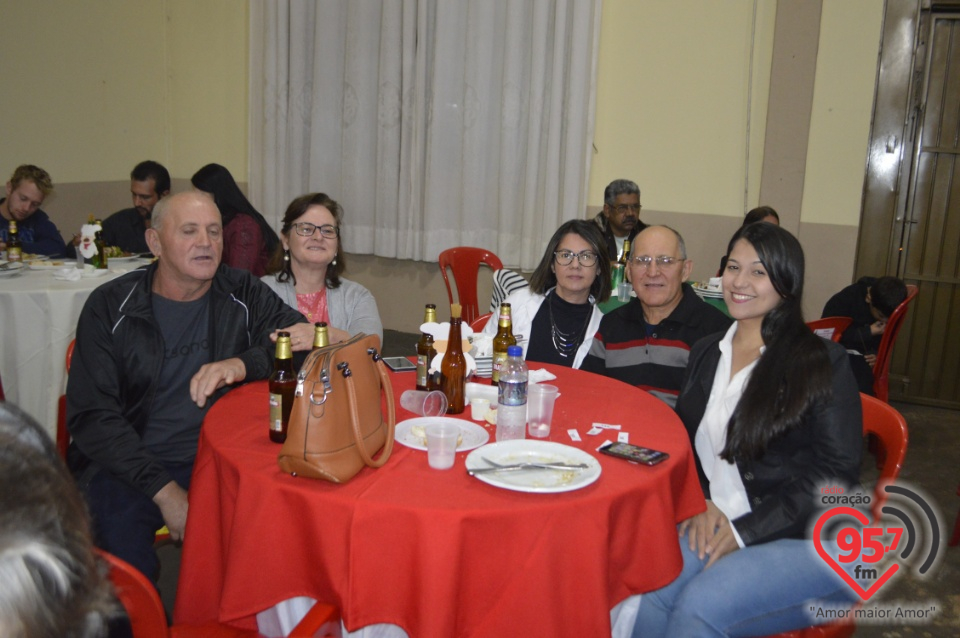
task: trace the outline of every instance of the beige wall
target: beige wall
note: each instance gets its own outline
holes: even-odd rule
[[[794,128],[809,132],[803,174],[762,173],[768,126],[783,130],[792,115],[788,109],[769,114],[770,69],[778,49],[775,39],[777,10],[816,10],[820,5],[799,0],[643,0],[603,0],[595,135],[588,201],[593,212],[602,204],[602,189],[612,178],[629,177],[643,188],[644,221],[674,224],[687,238],[698,279],[712,274],[743,212],[759,203],[760,185],[791,179],[803,190],[798,224],[793,225],[808,253],[808,314],[817,314],[828,294],[851,281],[882,14],[881,0],[824,0],[811,59],[815,61],[811,114]],[[247,104],[247,3],[234,0],[156,0],[77,3],[66,0],[40,0],[29,3],[2,1],[4,37],[0,39],[0,80],[8,99],[0,100],[0,121],[4,121],[0,170],[10,172],[17,163],[34,162],[50,170],[58,189],[45,206],[67,235],[90,213],[103,214],[128,205],[127,174],[136,161],[152,157],[169,167],[179,189],[200,165],[214,160],[226,165],[240,181],[246,181],[248,161]],[[424,302],[444,303],[446,295],[436,264],[353,256],[347,276],[369,286],[376,296],[387,328],[411,330],[420,322]]]
[[[247,3],[234,0],[175,0],[75,2],[71,0],[35,0],[31,2],[3,1],[0,16],[4,34],[0,41],[0,86],[4,87],[0,110],[3,133],[0,149],[0,171],[6,178],[19,163],[34,163],[50,171],[57,189],[44,205],[65,235],[72,235],[89,214],[104,215],[130,205],[128,174],[136,162],[152,158],[166,165],[180,188],[198,167],[213,160],[229,167],[239,181],[247,181],[247,104],[248,26]]]

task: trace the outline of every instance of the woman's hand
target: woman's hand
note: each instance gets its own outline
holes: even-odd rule
[[[292,326],[274,331],[270,336],[271,341],[275,343],[277,339],[277,335],[281,331],[289,332],[291,337],[291,345],[293,351],[308,351],[312,349],[315,326],[311,323],[299,323]],[[340,343],[350,338],[350,334],[343,330],[328,325],[328,339],[330,344]]]
[[[708,500],[706,511],[682,522],[679,529],[680,535],[687,533],[690,551],[696,551],[701,560],[708,556],[707,568],[726,554],[739,548],[738,544],[732,530],[732,525],[727,518],[718,507]]]
[[[314,324],[305,322],[295,324],[291,326],[274,331],[270,336],[271,341],[276,343],[278,337],[278,333],[282,331],[290,333],[291,341],[291,346],[293,351],[308,351],[312,349],[314,333]]]

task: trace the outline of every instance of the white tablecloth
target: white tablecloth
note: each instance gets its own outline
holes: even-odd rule
[[[0,375],[7,401],[15,403],[35,418],[55,437],[58,399],[65,389],[65,355],[68,344],[75,338],[77,320],[87,298],[96,287],[139,265],[134,262],[128,266],[112,268],[109,274],[98,277],[82,278],[76,282],[56,280],[53,275],[54,270],[32,270],[25,267],[21,275],[0,277]]]

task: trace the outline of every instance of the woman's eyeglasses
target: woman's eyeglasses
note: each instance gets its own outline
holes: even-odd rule
[[[570,265],[575,257],[583,267],[590,267],[596,264],[598,256],[594,251],[583,251],[579,253],[564,250],[554,252],[555,260],[557,264],[564,266]]]
[[[319,229],[321,236],[329,239],[333,239],[339,237],[339,228],[335,226],[327,224],[318,226],[308,222],[301,222],[292,225],[298,235],[306,237],[312,237],[317,229]]]

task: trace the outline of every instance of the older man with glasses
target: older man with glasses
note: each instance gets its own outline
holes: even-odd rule
[[[700,338],[728,329],[731,319],[715,308],[702,301],[686,282],[694,265],[687,257],[685,244],[680,234],[667,226],[649,226],[636,235],[628,262],[627,273],[637,297],[603,317],[582,369],[603,374],[648,391],[673,407],[680,389],[691,346]]]
[[[603,209],[593,220],[601,230],[606,241],[608,257],[612,261],[616,261],[623,250],[625,240],[633,241],[636,234],[648,226],[639,220],[639,214],[642,208],[640,201],[640,190],[637,184],[631,180],[617,179],[612,182],[605,188]]]

